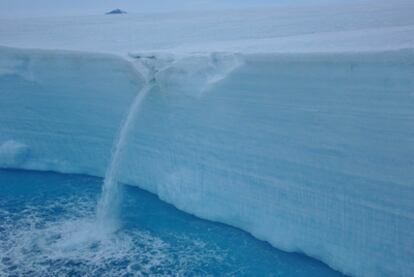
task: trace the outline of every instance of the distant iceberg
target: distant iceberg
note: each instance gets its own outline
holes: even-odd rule
[[[116,9],[112,10],[106,13],[107,15],[118,14],[126,14],[127,12],[120,9]]]

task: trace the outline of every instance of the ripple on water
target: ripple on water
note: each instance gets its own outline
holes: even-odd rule
[[[96,205],[103,179],[86,176],[24,171],[10,171],[0,170],[0,275],[35,276],[149,276],[319,276],[339,276],[341,275],[319,262],[301,255],[282,252],[236,228],[203,220],[181,212],[150,194],[134,187],[125,187],[124,200],[121,209],[122,228],[114,233],[109,233],[98,229],[96,222]]]
[[[106,275],[124,275],[133,274],[143,275],[152,274],[163,275],[195,273],[202,263],[221,262],[223,253],[210,249],[203,251],[206,245],[203,241],[182,237],[176,238],[186,242],[181,244],[183,247],[175,247],[146,231],[134,230],[125,230],[110,234],[95,229],[94,209],[96,202],[93,198],[81,197],[77,198],[52,200],[41,206],[26,205],[18,216],[4,209],[0,209],[0,229],[2,236],[0,243],[0,272],[6,272],[11,275],[55,275],[59,274]],[[60,211],[56,217],[52,216],[56,211]]]

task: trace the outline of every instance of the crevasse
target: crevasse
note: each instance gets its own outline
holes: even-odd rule
[[[185,57],[165,56],[159,60],[161,64],[168,60],[168,67],[157,65],[156,84],[141,104],[139,115],[132,121],[122,157],[118,162],[116,175],[120,182],[135,185],[157,194],[160,198],[183,210],[201,217],[239,227],[283,250],[304,252],[345,273],[358,276],[409,276],[414,270],[414,215],[414,187],[412,183],[414,175],[414,131],[412,124],[414,117],[414,52],[409,49],[376,53],[296,54],[206,54],[192,54]],[[23,50],[0,47],[0,166],[103,176],[110,161],[111,146],[124,115],[137,93],[145,84],[144,78],[138,78],[133,64],[138,54],[130,54],[131,62],[109,55],[74,52]]]

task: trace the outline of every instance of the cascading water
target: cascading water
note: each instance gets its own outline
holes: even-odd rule
[[[116,138],[113,145],[112,155],[110,164],[106,172],[102,189],[102,193],[97,208],[97,222],[100,229],[111,232],[114,231],[118,228],[117,218],[118,208],[122,198],[122,194],[120,190],[120,185],[117,180],[117,174],[127,138],[130,129],[134,120],[135,116],[138,112],[143,101],[148,93],[152,89],[153,85],[151,82],[146,82],[135,98],[131,106]]]
[[[102,189],[102,193],[97,206],[97,226],[99,232],[110,233],[116,231],[119,227],[119,222],[117,221],[119,208],[122,198],[121,187],[117,179],[120,164],[126,144],[127,138],[135,118],[140,109],[142,103],[146,96],[156,84],[162,89],[169,87],[180,87],[183,92],[198,97],[213,84],[223,79],[231,72],[242,64],[242,62],[237,55],[232,55],[215,53],[208,55],[200,55],[184,56],[179,59],[169,55],[164,55],[160,58],[154,55],[130,55],[133,61],[135,68],[144,80],[144,85],[135,98],[123,122],[113,145],[111,160],[106,172]]]
[[[135,118],[139,111],[142,103],[155,84],[155,76],[158,71],[155,65],[155,57],[151,56],[150,58],[146,57],[135,57],[135,59],[132,63],[140,77],[144,79],[144,84],[136,96],[128,111],[123,121],[113,144],[110,163],[106,171],[102,189],[102,193],[97,205],[96,218],[97,216],[97,228],[99,232],[107,233],[111,233],[115,231],[119,228],[118,215],[119,209],[122,199],[122,195],[121,186],[117,180],[120,163],[125,149],[127,138]],[[152,62],[148,60],[153,60]]]

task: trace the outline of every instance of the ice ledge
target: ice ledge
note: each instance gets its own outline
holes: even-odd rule
[[[241,54],[216,52],[210,53],[180,53],[182,54],[145,52],[141,53],[128,54],[128,58],[143,78],[147,80],[155,82],[160,89],[173,91],[179,89],[180,91],[196,97],[201,97],[204,92],[208,90],[217,83],[229,76],[234,70],[243,65],[243,59]]]

